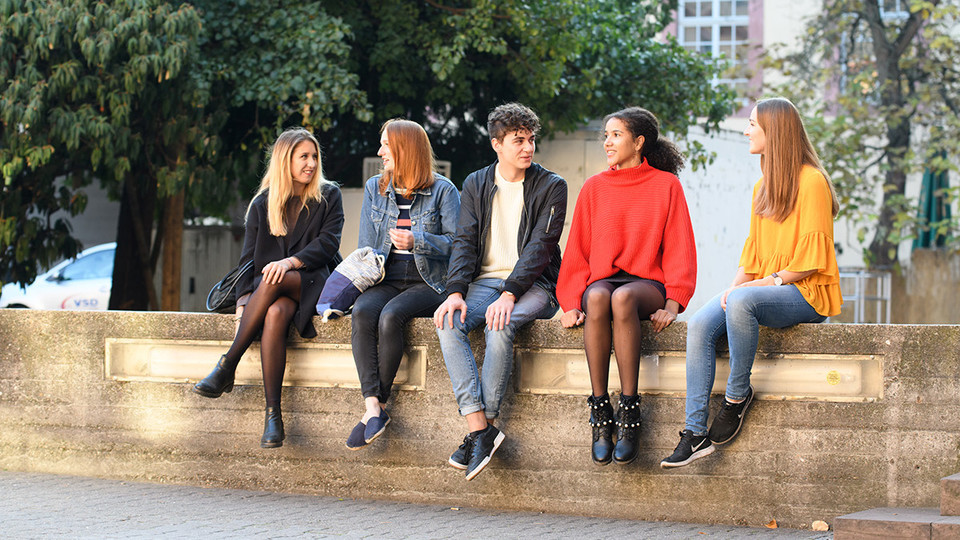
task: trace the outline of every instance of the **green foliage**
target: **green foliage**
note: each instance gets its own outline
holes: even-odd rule
[[[605,0],[585,3],[573,0],[539,0],[390,2],[367,0],[344,6],[339,2],[322,1],[328,12],[338,12],[353,31],[350,69],[360,75],[360,86],[371,101],[374,123],[363,123],[341,116],[333,118],[337,129],[323,134],[331,176],[349,184],[359,184],[361,157],[376,155],[379,125],[389,118],[403,116],[424,124],[439,158],[452,161],[456,181],[493,158],[485,131],[486,115],[495,105],[514,100],[532,106],[544,120],[545,134],[578,128],[587,122],[628,105],[641,105],[655,112],[682,142],[690,126],[701,120],[709,130],[733,108],[733,94],[728,88],[711,86],[716,67],[671,41],[658,39],[676,2]],[[691,146],[695,166],[705,163],[708,156],[700,148]]]
[[[351,30],[340,18],[329,15],[318,2],[290,3],[279,0],[224,2],[217,0],[197,0],[192,3],[200,10],[204,26],[198,42],[201,53],[194,77],[207,94],[207,113],[218,122],[217,128],[224,145],[216,160],[225,196],[245,198],[259,183],[265,149],[286,126],[301,125],[314,131],[332,129],[335,115],[349,117],[358,122],[369,122],[372,117],[366,95],[359,87],[359,77],[347,68]],[[194,208],[204,213],[221,213],[224,208],[221,200],[192,200]]]
[[[195,127],[199,121],[195,90],[181,74],[192,62],[201,21],[193,8],[152,1],[107,3],[77,0],[0,1],[0,158],[3,178],[2,207],[0,211],[0,269],[8,270],[11,281],[29,282],[39,269],[64,256],[72,256],[79,248],[64,217],[53,217],[60,210],[71,216],[83,211],[86,199],[81,190],[95,176],[116,193],[120,185],[135,173],[138,180],[157,180],[160,193],[171,193],[181,188],[204,167],[199,164],[210,147]]]
[[[956,172],[960,163],[960,85],[960,39],[955,31],[960,13],[955,2],[930,1],[906,3],[910,10],[901,17],[884,18],[877,0],[825,0],[823,12],[808,21],[801,49],[790,54],[778,54],[772,61],[791,81],[777,90],[795,101],[807,119],[808,127],[841,198],[841,213],[859,226],[858,239],[869,244],[863,257],[870,266],[889,266],[895,262],[897,243],[915,237],[918,231],[934,229],[943,234],[953,234],[955,247],[960,240],[957,217],[931,223],[917,214],[917,201],[906,197],[906,176],[919,174],[925,169]],[[958,200],[958,190],[954,188],[941,193],[949,202]],[[947,158],[937,157],[944,151]]]

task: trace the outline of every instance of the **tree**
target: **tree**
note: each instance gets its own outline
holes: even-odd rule
[[[73,216],[82,209],[84,199],[79,189],[97,177],[114,194],[122,198],[114,292],[136,289],[147,293],[140,303],[158,306],[152,283],[152,271],[158,254],[151,240],[155,200],[178,192],[190,181],[200,181],[205,174],[201,161],[211,148],[198,129],[195,89],[181,72],[191,64],[200,27],[196,11],[187,5],[176,9],[163,2],[93,2],[65,1],[0,1],[0,49],[4,60],[0,65],[2,125],[0,157],[4,163],[4,237],[0,243],[5,266],[22,269],[13,276],[18,281],[32,280],[38,258],[43,264],[58,255],[71,256],[78,247],[64,221],[47,228],[52,212],[66,207]],[[66,177],[56,197],[50,197],[57,176]],[[8,194],[19,194],[19,207],[6,204]],[[134,240],[125,243],[124,233]]]
[[[898,241],[914,236],[918,228],[933,228],[942,234],[958,228],[956,219],[930,223],[916,217],[915,203],[904,196],[908,174],[930,168],[936,171],[957,170],[957,158],[960,154],[960,76],[956,63],[960,56],[960,42],[955,31],[959,13],[957,3],[920,0],[904,2],[905,12],[887,13],[879,0],[825,0],[823,11],[809,22],[799,51],[779,56],[774,62],[791,80],[779,90],[794,99],[808,118],[809,126],[840,194],[844,214],[860,224],[859,234],[862,242],[874,232],[864,256],[869,266],[888,267],[896,263]],[[957,188],[951,196],[956,200]]]
[[[360,76],[360,86],[371,102],[374,122],[357,122],[342,116],[333,116],[334,129],[322,134],[331,176],[350,185],[360,184],[360,159],[375,155],[379,139],[378,128],[383,121],[400,115],[425,125],[440,159],[451,159],[456,182],[491,159],[485,127],[486,113],[498,104],[514,100],[530,105],[541,115],[547,133],[571,130],[626,105],[638,104],[654,111],[674,134],[683,140],[689,127],[700,121],[708,130],[733,109],[733,93],[727,88],[710,85],[717,67],[669,39],[659,39],[677,2],[637,2],[630,0],[599,0],[594,2],[542,0],[384,2],[367,0],[346,4],[329,0],[321,3],[332,13],[335,8],[354,32],[349,68]],[[697,165],[707,158],[698,146],[690,145]]]

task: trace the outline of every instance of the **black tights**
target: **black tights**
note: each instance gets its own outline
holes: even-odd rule
[[[621,283],[600,280],[588,286],[583,295],[582,304],[585,315],[584,341],[593,395],[600,396],[607,392],[610,358],[611,340],[615,349],[622,394],[631,396],[637,394],[639,367],[641,352],[641,321],[665,305],[664,295],[653,285],[644,281]]]
[[[242,355],[259,334],[261,343],[261,359],[266,406],[279,407],[286,360],[286,340],[290,323],[297,309],[301,282],[300,272],[287,271],[279,284],[269,284],[262,280],[251,296],[243,311],[238,331],[233,343],[225,355],[230,363],[236,364]]]

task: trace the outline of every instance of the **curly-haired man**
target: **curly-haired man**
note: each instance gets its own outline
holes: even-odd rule
[[[434,315],[441,348],[461,414],[466,419],[470,432],[449,460],[450,465],[466,471],[466,479],[471,480],[485,467],[505,437],[494,425],[513,367],[513,340],[518,329],[535,318],[550,318],[557,310],[555,291],[561,257],[558,244],[564,224],[567,199],[567,186],[563,178],[533,162],[536,135],[540,128],[539,117],[529,108],[516,102],[496,107],[488,116],[488,131],[497,159],[493,164],[472,173],[464,180],[457,231],[452,250],[446,284],[447,298]],[[468,332],[485,324],[485,354],[481,373],[470,345]]]

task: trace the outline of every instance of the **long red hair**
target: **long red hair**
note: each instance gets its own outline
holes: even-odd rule
[[[434,182],[435,157],[427,134],[421,125],[415,122],[403,119],[394,119],[386,122],[381,129],[381,135],[385,133],[394,164],[393,171],[384,171],[379,182],[380,194],[386,194],[386,188],[392,182],[396,190],[406,198],[414,191],[432,186]]]

